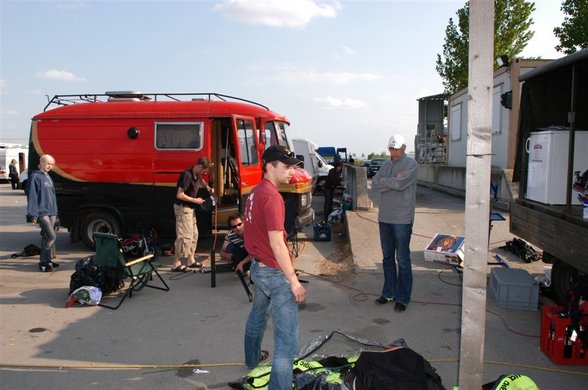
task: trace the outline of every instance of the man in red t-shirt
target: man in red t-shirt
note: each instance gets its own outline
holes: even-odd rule
[[[295,158],[293,152],[282,146],[275,145],[270,147],[263,153],[263,162],[264,178],[260,184],[253,189],[246,202],[244,213],[244,237],[246,250],[253,258],[250,270],[255,286],[253,305],[249,315],[245,331],[245,364],[251,369],[257,366],[261,357],[261,346],[267,319],[267,314],[270,307],[274,326],[274,349],[269,386],[269,390],[284,389],[291,389],[293,377],[293,360],[298,350],[299,329],[298,304],[304,301],[307,292],[297,278],[287,244],[284,226],[285,212],[284,200],[278,191],[278,185],[289,183],[295,168],[301,161]]]

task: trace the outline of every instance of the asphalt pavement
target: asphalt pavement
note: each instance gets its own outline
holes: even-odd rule
[[[67,231],[58,232],[57,261],[62,265],[53,273],[40,273],[37,268],[38,258],[10,258],[11,253],[20,252],[27,244],[40,242],[39,228],[25,222],[26,200],[22,191],[11,191],[9,184],[0,184],[0,383],[3,389],[151,389],[225,389],[227,381],[234,380],[246,373],[243,363],[243,332],[250,305],[238,278],[231,272],[217,273],[215,288],[211,288],[210,274],[181,274],[168,272],[172,257],[159,257],[162,275],[171,288],[169,293],[146,288],[138,292],[115,311],[93,306],[64,307],[75,262],[92,253],[81,243],[71,243]],[[377,208],[367,211],[348,211],[345,223],[333,226],[331,242],[314,242],[312,225],[299,234],[297,267],[308,291],[306,302],[300,305],[300,340],[303,345],[318,337],[335,331],[384,344],[403,338],[410,347],[427,358],[437,370],[448,389],[458,383],[461,312],[461,274],[451,267],[424,261],[423,250],[435,233],[464,234],[464,203],[462,199],[419,187],[414,231],[411,244],[414,276],[413,300],[404,313],[395,313],[392,305],[375,305],[383,281],[377,221]],[[584,389],[588,387],[588,366],[554,365],[539,348],[540,312],[499,308],[488,293],[486,323],[484,381],[488,382],[506,373],[524,373],[533,379],[541,389]],[[494,223],[490,239],[489,262],[497,252],[505,256],[510,267],[524,269],[534,276],[543,275],[543,263],[527,263],[497,248],[514,237],[508,232],[508,221]],[[272,325],[266,331],[263,348],[272,351]],[[316,196],[313,204],[320,220],[323,197]]]

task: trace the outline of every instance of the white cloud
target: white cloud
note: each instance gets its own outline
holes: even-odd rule
[[[215,5],[213,9],[227,16],[228,18],[252,24],[260,24],[273,27],[302,28],[306,26],[313,19],[318,17],[329,18],[333,18],[337,16],[337,12],[341,9],[341,4],[337,1],[293,0],[225,0],[221,3]]]
[[[355,50],[347,46],[343,46],[343,52],[348,55],[355,55],[358,53]]]
[[[339,108],[360,109],[365,107],[366,103],[360,100],[353,99],[349,98],[337,98],[328,96],[323,98],[316,97],[312,98],[313,101],[327,108]]]
[[[70,82],[85,82],[86,80],[75,75],[71,72],[53,69],[53,70],[44,71],[35,73],[35,77],[42,79],[55,80],[60,80]]]
[[[340,51],[335,52],[333,53],[333,57],[338,60],[344,58],[344,57],[355,56],[357,53],[357,51],[347,46],[343,46]]]
[[[268,77],[272,80],[286,84],[296,84],[306,82],[314,83],[347,84],[358,82],[366,82],[378,80],[380,76],[376,74],[366,72],[362,73],[342,72],[319,72],[312,70],[301,70],[290,66],[286,66],[279,69],[272,75]]]

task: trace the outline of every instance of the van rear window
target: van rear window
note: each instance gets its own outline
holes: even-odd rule
[[[165,150],[179,150],[184,149],[195,150],[199,150],[202,148],[203,122],[193,122],[171,123],[155,123],[155,145],[156,149]]]

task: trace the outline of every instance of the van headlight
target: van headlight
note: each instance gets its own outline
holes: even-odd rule
[[[301,207],[305,207],[309,205],[310,203],[309,201],[310,193],[306,194],[301,195],[300,204]]]

